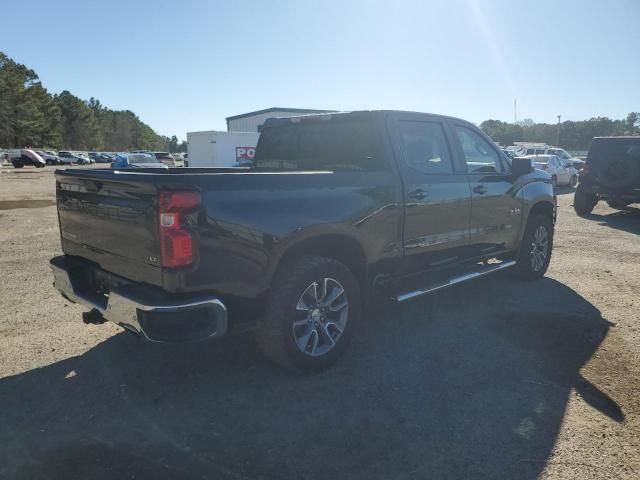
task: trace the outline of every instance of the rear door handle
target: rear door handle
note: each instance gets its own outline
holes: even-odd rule
[[[483,185],[479,185],[473,188],[473,192],[479,194],[483,194],[487,192],[487,188]]]
[[[412,199],[420,200],[426,198],[429,194],[424,190],[420,188],[418,188],[408,193],[408,197]]]

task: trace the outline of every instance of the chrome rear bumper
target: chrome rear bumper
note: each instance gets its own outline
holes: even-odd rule
[[[192,341],[221,336],[227,332],[228,322],[226,307],[219,299],[211,296],[200,296],[173,298],[168,292],[162,301],[145,299],[144,289],[131,288],[127,285],[115,288],[102,298],[83,292],[82,286],[77,284],[70,273],[71,267],[65,256],[53,258],[50,263],[54,278],[54,286],[66,298],[72,302],[81,304],[100,313],[104,319],[110,321],[151,341],[172,343],[177,342]]]

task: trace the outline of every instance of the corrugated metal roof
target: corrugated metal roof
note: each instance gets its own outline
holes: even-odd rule
[[[336,110],[328,110],[308,109],[288,108],[274,107],[265,109],[232,116],[226,118],[227,123],[232,120],[249,117],[256,115],[273,112],[277,112],[298,113],[302,114],[309,113],[329,113],[336,112]]]

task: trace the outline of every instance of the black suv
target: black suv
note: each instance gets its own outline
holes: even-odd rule
[[[631,203],[640,202],[640,136],[628,137],[595,137],[591,144],[586,163],[579,177],[579,184],[574,197],[574,207],[577,215],[586,215],[591,212],[599,200],[605,199],[610,207],[617,209],[623,209]]]

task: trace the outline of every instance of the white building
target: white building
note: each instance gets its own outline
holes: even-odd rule
[[[328,113],[335,112],[335,110],[323,110],[303,109],[285,108],[274,107],[229,117],[226,118],[228,132],[260,132],[265,121],[270,118],[283,117],[289,117],[307,114],[322,113]]]

